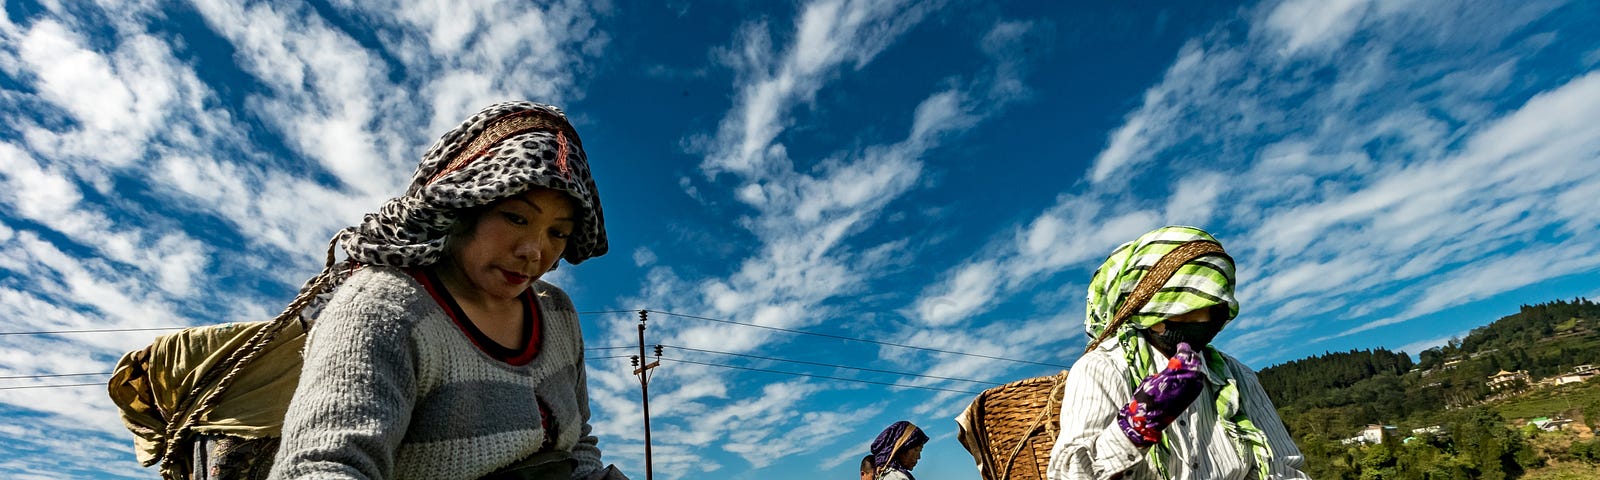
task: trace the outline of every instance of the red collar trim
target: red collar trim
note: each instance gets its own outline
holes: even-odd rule
[[[525,307],[524,325],[527,336],[517,348],[508,348],[495,342],[474,325],[453,297],[432,272],[413,268],[405,271],[423,287],[470,342],[481,351],[495,359],[514,366],[528,365],[539,354],[542,335],[542,322],[538,300],[531,287],[523,292],[521,296],[522,302]]]

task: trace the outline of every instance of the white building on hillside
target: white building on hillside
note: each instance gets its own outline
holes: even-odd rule
[[[1515,386],[1519,384],[1525,385],[1531,383],[1530,378],[1527,372],[1522,370],[1514,372],[1508,372],[1503,370],[1488,378],[1487,383],[1491,390],[1497,391],[1503,389]]]
[[[1360,443],[1361,444],[1377,444],[1382,442],[1385,435],[1393,434],[1398,430],[1397,426],[1373,424],[1367,426],[1359,435],[1342,440],[1341,443],[1347,445]]]

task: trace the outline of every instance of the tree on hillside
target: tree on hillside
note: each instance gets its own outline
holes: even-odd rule
[[[1515,429],[1508,428],[1499,413],[1478,405],[1492,393],[1486,379],[1501,370],[1526,371],[1537,379],[1571,371],[1575,365],[1600,364],[1600,306],[1586,298],[1524,306],[1518,312],[1473,330],[1464,338],[1452,338],[1446,344],[1420,352],[1418,363],[1405,354],[1380,348],[1328,352],[1262,369],[1258,375],[1286,425],[1307,456],[1305,472],[1318,479],[1392,478],[1421,480],[1518,478],[1524,470],[1544,461],[1535,455],[1535,447]],[[1438,439],[1424,436],[1408,444],[1374,446],[1342,445],[1339,440],[1357,435],[1365,424],[1395,424],[1404,429],[1443,424],[1451,433]],[[1577,405],[1592,428],[1600,427],[1600,400],[1591,405]],[[1571,447],[1600,460],[1600,440],[1591,447]]]
[[[1473,407],[1460,412],[1450,426],[1455,450],[1468,459],[1470,463],[1478,467],[1478,478],[1486,480],[1500,480],[1518,477],[1528,467],[1535,466],[1538,460],[1531,447],[1519,433],[1507,427],[1504,418],[1494,411],[1483,407]]]
[[[1581,413],[1583,417],[1583,423],[1593,431],[1600,431],[1600,399],[1596,399],[1582,406]]]

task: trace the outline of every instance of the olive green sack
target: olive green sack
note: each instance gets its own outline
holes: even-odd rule
[[[191,328],[157,338],[149,347],[124,354],[108,383],[108,393],[118,408],[126,427],[134,434],[135,454],[140,464],[147,467],[160,462],[163,478],[189,478],[195,434],[225,435],[247,439],[280,437],[283,419],[298,382],[306,336],[302,324],[291,320],[274,334],[245,368],[240,369],[206,412],[195,412],[201,398],[214,393],[223,376],[206,374],[221,367],[272,321],[232,323]],[[175,426],[191,415],[195,417],[187,427],[174,432]]]

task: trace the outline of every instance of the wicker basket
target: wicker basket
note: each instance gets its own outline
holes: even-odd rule
[[[1059,430],[1061,412],[1059,402],[1063,395],[1068,371],[1063,371],[1053,376],[1029,378],[986,390],[956,419],[961,428],[960,441],[974,458],[983,480],[1043,480],[1048,467],[1049,457]],[[1194,240],[1185,243],[1163,255],[1139,282],[1102,332],[1088,344],[1085,354],[1114,334],[1129,317],[1147,303],[1183,264],[1205,255],[1226,255],[1220,244],[1209,240]]]
[[[1063,371],[1055,375],[1025,379],[989,389],[980,394],[956,421],[961,425],[960,439],[963,445],[973,456],[983,480],[1043,480],[1060,423],[1060,401],[1068,371]]]

